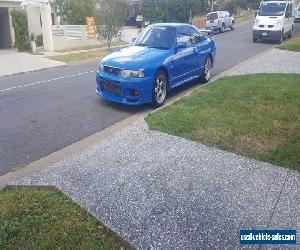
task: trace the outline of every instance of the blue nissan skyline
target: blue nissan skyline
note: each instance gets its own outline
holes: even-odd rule
[[[174,88],[198,78],[203,82],[208,82],[211,77],[211,71],[214,64],[216,53],[216,48],[214,40],[208,35],[189,24],[171,23],[149,25],[137,38],[131,45],[118,51],[112,53],[102,59],[96,74],[97,87],[96,91],[98,95],[110,101],[131,105],[138,105],[146,103],[152,103],[155,108],[163,105],[167,96],[168,92]]]

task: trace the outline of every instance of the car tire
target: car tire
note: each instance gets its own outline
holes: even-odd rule
[[[292,28],[288,35],[288,38],[292,38],[293,28]]]
[[[168,82],[168,78],[164,70],[159,70],[156,74],[154,79],[152,91],[152,103],[153,107],[157,108],[163,105],[165,101],[167,94]]]
[[[223,33],[225,30],[225,24],[223,22],[222,25],[219,31],[221,32],[219,33]]]
[[[282,31],[279,39],[277,42],[279,44],[281,44],[283,41],[283,33]]]
[[[232,30],[234,30],[234,26],[233,25],[229,28]]]
[[[209,56],[211,55],[207,56],[205,60],[203,65],[204,69],[201,78],[200,76],[200,81],[204,83],[210,82],[209,81],[211,77],[211,71],[213,63],[211,56]]]

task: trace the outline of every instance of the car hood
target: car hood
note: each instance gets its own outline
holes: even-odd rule
[[[105,65],[118,68],[125,69],[141,69],[145,66],[151,61],[150,63],[163,61],[164,59],[170,52],[169,50],[163,50],[154,48],[137,46],[130,46],[117,51],[112,53],[104,58],[103,57],[102,63]]]
[[[259,25],[275,25],[277,20],[282,20],[283,17],[281,16],[257,16],[257,18],[259,21]]]

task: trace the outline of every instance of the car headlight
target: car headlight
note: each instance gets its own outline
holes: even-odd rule
[[[136,71],[132,70],[124,70],[120,71],[120,76],[127,78],[140,78],[144,77],[144,71],[140,70]]]
[[[281,26],[281,20],[277,20],[275,24],[275,26]]]

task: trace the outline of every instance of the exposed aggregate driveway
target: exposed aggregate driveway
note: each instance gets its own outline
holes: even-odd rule
[[[239,248],[239,229],[296,229],[300,233],[300,174],[295,172],[200,144],[173,136],[149,130],[143,119],[139,119],[134,124],[72,157],[63,161],[44,171],[14,183],[24,185],[48,185],[57,187],[89,211],[103,223],[139,249],[157,248],[166,249],[207,249],[212,247],[221,248]]]

